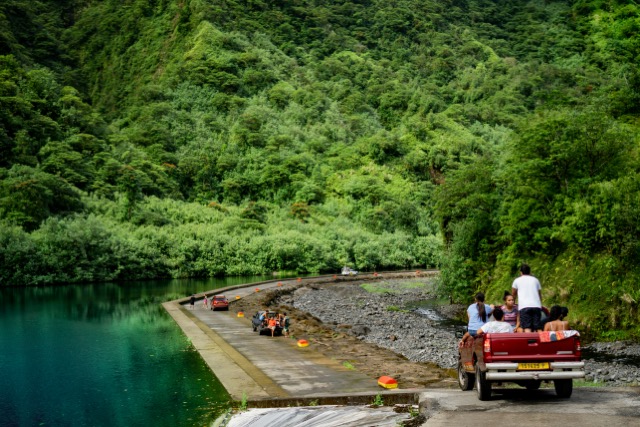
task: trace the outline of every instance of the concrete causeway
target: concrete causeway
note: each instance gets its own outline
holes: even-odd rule
[[[290,338],[261,336],[251,329],[251,313],[246,313],[244,318],[239,318],[231,311],[213,311],[202,308],[201,292],[194,309],[189,309],[188,298],[167,302],[163,305],[189,338],[196,349],[235,401],[240,400],[245,396],[250,400],[272,400],[270,406],[275,406],[273,400],[323,398],[331,402],[345,403],[345,399],[352,401],[360,395],[365,403],[371,403],[371,396],[381,393],[393,395],[396,401],[414,401],[417,390],[385,390],[377,385],[377,380],[345,367],[337,361],[323,355],[314,348],[313,343],[308,347],[300,348],[295,340]],[[262,291],[277,287],[279,280],[207,291],[208,295],[225,294],[230,301],[249,295],[258,288]],[[282,286],[297,283],[297,280],[283,280]],[[323,278],[313,277],[314,282]],[[331,276],[325,276],[329,281]]]

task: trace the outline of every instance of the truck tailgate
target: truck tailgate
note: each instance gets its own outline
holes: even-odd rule
[[[485,353],[485,362],[492,362],[507,361],[516,362],[537,361],[544,360],[553,361],[574,360],[580,357],[579,349],[576,349],[576,341],[577,337],[573,336],[561,340],[544,342],[541,338],[540,333],[513,333],[487,334],[486,340],[490,340],[490,347],[491,351],[490,356]]]

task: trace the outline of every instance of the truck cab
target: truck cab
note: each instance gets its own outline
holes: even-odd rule
[[[581,359],[581,353],[579,335],[578,331],[557,331],[555,332],[508,333],[490,333],[478,338],[470,338],[459,343],[458,382],[463,391],[472,390],[475,385],[479,400],[490,400],[493,383],[514,382],[529,389],[538,389],[542,381],[553,381],[556,394],[562,398],[568,398],[572,395],[573,379],[585,377],[584,363]]]

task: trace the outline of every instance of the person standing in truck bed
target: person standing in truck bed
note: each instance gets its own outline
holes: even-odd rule
[[[520,323],[521,327],[526,332],[538,331],[541,327],[541,285],[538,279],[531,275],[531,270],[529,265],[522,263],[520,270],[521,276],[514,280],[512,287],[512,296],[517,299],[520,316]]]

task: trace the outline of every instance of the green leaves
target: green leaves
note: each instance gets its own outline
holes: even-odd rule
[[[25,229],[32,230],[38,227],[42,221],[51,215],[64,215],[80,211],[83,207],[79,192],[67,182],[61,178],[27,166],[14,165],[10,170],[0,170],[0,218],[4,219],[11,223],[25,227]]]

